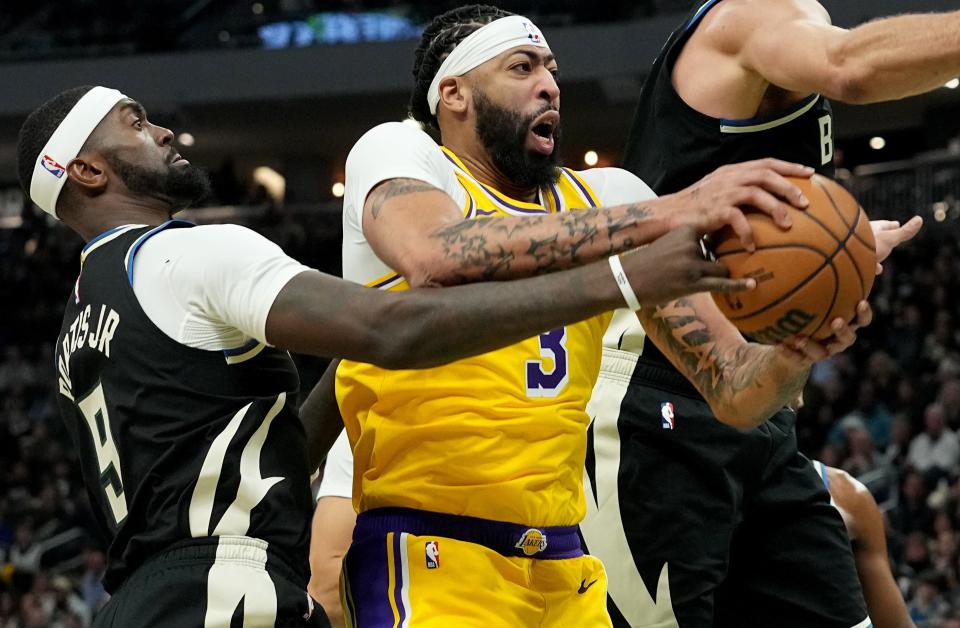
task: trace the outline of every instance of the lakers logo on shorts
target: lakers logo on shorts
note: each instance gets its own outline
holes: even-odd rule
[[[523,534],[514,547],[522,550],[525,555],[532,556],[545,550],[547,546],[547,537],[543,532],[537,529],[527,529]]]

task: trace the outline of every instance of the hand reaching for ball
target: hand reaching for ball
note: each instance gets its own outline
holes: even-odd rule
[[[883,269],[882,264],[896,246],[911,239],[917,235],[922,227],[923,221],[920,216],[915,216],[901,226],[898,221],[878,220],[871,221],[871,227],[875,238],[877,262],[876,269],[876,275],[881,274]]]
[[[822,340],[817,340],[803,336],[794,336],[786,338],[776,347],[792,359],[798,361],[804,366],[809,366],[815,362],[824,360],[842,352],[854,344],[856,340],[856,331],[872,323],[873,313],[868,301],[861,301],[857,306],[855,320],[849,323],[840,318],[831,321],[830,328],[833,334]]]
[[[813,168],[770,158],[722,166],[696,183],[665,198],[669,198],[669,227],[691,226],[702,236],[728,226],[736,234],[744,248],[750,251],[755,250],[755,240],[752,226],[745,215],[748,210],[769,216],[780,229],[789,229],[792,224],[791,211],[797,209],[805,209],[810,202],[797,184],[788,177],[809,178],[814,172]]]

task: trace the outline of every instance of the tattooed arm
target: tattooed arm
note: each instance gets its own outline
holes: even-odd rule
[[[698,390],[721,422],[744,429],[756,426],[799,397],[812,364],[844,350],[854,342],[856,329],[870,323],[871,314],[866,303],[860,303],[856,325],[846,325],[839,319],[833,321],[834,336],[828,342],[820,343],[805,339],[791,339],[780,345],[764,345],[746,341],[735,327],[724,317],[708,294],[700,293],[637,312],[638,316],[648,336],[672,363]]]
[[[299,352],[373,363],[388,368],[421,368],[438,365],[505,346],[543,332],[624,306],[624,298],[608,263],[600,262],[557,273],[507,282],[479,284],[442,289],[418,289],[396,292],[374,290],[315,271],[304,271],[292,278],[279,292],[266,318],[265,337],[270,344]],[[719,263],[703,260],[694,230],[688,227],[675,230],[646,247],[621,255],[622,268],[644,305],[667,301],[688,294],[706,291],[738,291],[755,286],[754,279],[726,279],[727,270]],[[315,442],[323,444],[323,433],[333,436],[324,429]],[[652,267],[659,269],[655,275],[647,270]],[[337,423],[331,412],[329,424]]]
[[[404,275],[412,286],[450,285],[476,281],[510,279],[552,272],[588,263],[651,242],[673,228],[689,224],[701,235],[730,224],[747,243],[752,243],[749,226],[740,208],[750,206],[771,214],[783,226],[790,225],[786,200],[801,208],[807,201],[783,176],[809,176],[811,169],[775,160],[762,160],[724,167],[687,189],[665,197],[611,207],[536,216],[502,216],[479,220],[465,220],[459,207],[447,193],[426,182],[408,178],[387,179],[374,186],[363,201],[362,232],[380,260]]]

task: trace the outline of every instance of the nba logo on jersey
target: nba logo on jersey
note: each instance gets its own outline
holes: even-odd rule
[[[537,529],[527,529],[523,534],[515,547],[522,550],[525,555],[530,556],[534,555],[546,549],[547,545],[547,537],[543,532]]]
[[[439,547],[437,541],[430,541],[425,544],[426,565],[428,569],[435,569],[439,567]]]
[[[541,34],[538,28],[532,24],[528,22],[523,22],[524,27],[527,31],[527,38],[534,44],[538,45],[542,45],[543,42]]]
[[[62,177],[65,171],[65,167],[61,165],[52,157],[45,154],[41,159],[41,164],[43,168],[58,178]]]
[[[663,429],[673,430],[675,426],[675,416],[674,407],[671,402],[663,402],[661,405],[661,416],[662,420],[661,424]]]

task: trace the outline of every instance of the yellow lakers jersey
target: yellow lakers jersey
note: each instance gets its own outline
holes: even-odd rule
[[[343,360],[336,375],[336,394],[354,454],[354,506],[359,512],[382,507],[404,507],[540,526],[573,525],[582,519],[585,509],[582,485],[588,417],[584,410],[599,371],[601,341],[611,315],[604,315],[554,330],[502,349],[435,368],[416,370],[388,370],[368,364]],[[541,191],[538,203],[518,202],[477,181],[450,150],[442,149],[465,195],[464,217],[475,220],[495,215],[538,215],[598,206],[598,199],[581,175],[564,168],[557,182]],[[363,279],[367,286],[393,290],[407,289],[406,281],[394,271]]]

